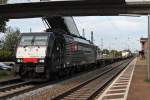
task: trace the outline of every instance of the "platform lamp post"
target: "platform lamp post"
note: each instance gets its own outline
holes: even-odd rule
[[[148,65],[147,69],[148,71],[147,70],[148,76],[147,77],[149,81],[150,79],[150,14],[148,14],[148,58],[147,56],[148,60]]]
[[[101,38],[101,50],[102,60],[103,58],[103,38]]]

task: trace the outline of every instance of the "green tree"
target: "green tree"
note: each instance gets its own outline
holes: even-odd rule
[[[110,56],[113,57],[115,57],[117,51],[115,50],[111,50],[110,52]]]
[[[0,32],[5,32],[6,30],[6,22],[9,20],[5,18],[1,18],[0,21]],[[0,0],[0,4],[6,4],[8,0]]]
[[[0,4],[6,4],[8,0],[0,0]]]
[[[5,18],[1,18],[0,21],[0,32],[5,32],[6,30],[6,22],[9,20]]]
[[[97,52],[100,53],[101,53],[101,49],[99,48],[97,48]]]
[[[116,54],[116,57],[121,57],[122,56],[122,52],[120,51],[119,50]]]
[[[107,49],[103,49],[102,53],[103,51],[103,54],[109,54],[109,50]]]
[[[0,0],[0,4],[3,4],[7,3],[8,0]]]
[[[4,40],[4,44],[3,49],[9,51],[14,51],[15,48],[19,39],[20,31],[19,29],[15,29],[15,30],[9,27],[7,30],[6,35]]]
[[[121,56],[121,52],[116,50],[111,50],[110,52],[110,56],[115,57],[120,57]]]

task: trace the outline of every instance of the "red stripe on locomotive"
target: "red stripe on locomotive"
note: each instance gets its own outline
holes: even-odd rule
[[[37,58],[24,58],[23,61],[25,63],[38,63],[39,59]]]

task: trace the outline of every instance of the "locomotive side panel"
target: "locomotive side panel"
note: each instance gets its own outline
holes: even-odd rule
[[[66,42],[66,49],[65,66],[76,66],[86,64],[95,63],[96,57],[96,50],[94,45],[92,44],[90,44],[90,42],[84,39],[77,37],[75,37],[65,36]]]

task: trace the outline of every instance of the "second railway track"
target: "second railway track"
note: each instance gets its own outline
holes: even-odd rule
[[[76,86],[65,92],[60,94],[57,96],[51,99],[56,100],[61,100],[59,99],[66,100],[90,100],[94,98],[97,94],[100,91],[114,78],[129,64],[131,60],[127,60],[129,61],[124,61],[126,62],[122,63],[116,67],[112,68],[109,69],[100,74],[93,78],[88,80],[87,81],[80,84]]]

